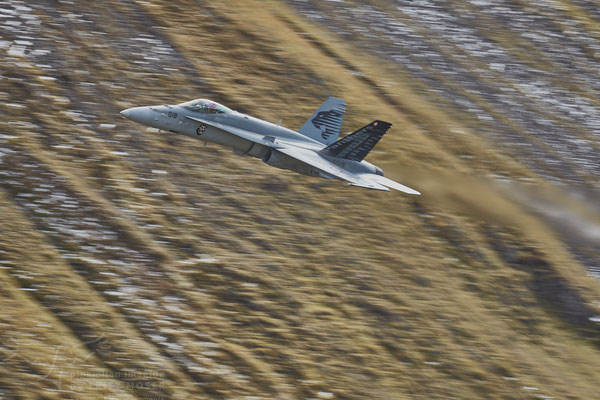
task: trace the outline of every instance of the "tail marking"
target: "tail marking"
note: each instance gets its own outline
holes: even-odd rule
[[[347,159],[360,162],[362,161],[378,142],[391,126],[391,124],[387,122],[376,120],[369,124],[348,135],[342,139],[321,150],[321,154],[334,157]]]

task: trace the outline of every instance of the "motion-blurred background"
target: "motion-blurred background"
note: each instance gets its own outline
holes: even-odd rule
[[[0,398],[123,398],[300,399],[597,398],[600,375],[600,282],[600,82],[600,12],[596,2],[584,0],[254,1],[0,0]],[[419,197],[369,191],[282,171],[190,138],[147,130],[118,115],[123,108],[209,98],[233,108],[296,130],[330,94],[348,101],[343,133],[379,118],[395,124],[368,158],[391,177],[424,193]]]

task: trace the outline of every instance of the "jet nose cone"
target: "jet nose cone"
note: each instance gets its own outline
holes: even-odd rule
[[[121,111],[120,114],[129,119],[136,122],[143,124],[149,124],[150,120],[151,120],[150,111],[148,107],[134,107]]]

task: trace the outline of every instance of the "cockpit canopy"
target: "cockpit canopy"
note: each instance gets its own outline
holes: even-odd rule
[[[227,113],[232,111],[232,110],[218,103],[205,99],[195,99],[197,100],[188,101],[179,105],[189,110],[201,113],[216,114]]]

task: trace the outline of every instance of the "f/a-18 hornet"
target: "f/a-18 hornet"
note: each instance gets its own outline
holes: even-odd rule
[[[129,119],[144,125],[186,135],[233,148],[234,153],[259,158],[267,164],[279,168],[291,170],[306,175],[340,179],[348,181],[350,185],[372,189],[388,191],[392,188],[406,193],[419,195],[419,192],[383,176],[383,171],[378,167],[364,160],[367,155],[392,125],[387,122],[376,120],[337,141],[345,108],[345,101],[334,97],[329,97],[297,132],[275,124],[264,121],[232,110],[218,103],[204,99],[198,99],[175,105],[137,107],[124,110],[120,113]]]

